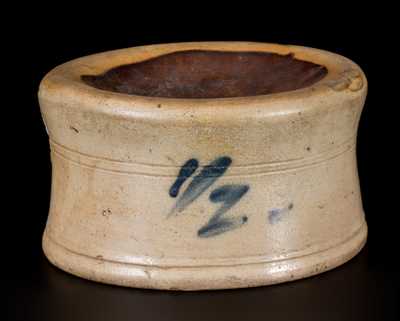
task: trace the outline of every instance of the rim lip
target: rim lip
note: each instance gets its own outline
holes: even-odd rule
[[[62,102],[67,105],[93,109],[94,104],[97,111],[109,114],[139,117],[139,114],[154,117],[155,111],[162,112],[156,107],[163,106],[162,110],[165,117],[169,114],[186,112],[193,106],[197,107],[190,111],[197,115],[208,111],[212,107],[213,113],[234,114],[231,108],[235,105],[237,109],[254,107],[258,110],[263,107],[262,114],[285,114],[304,110],[304,99],[310,99],[325,100],[332,95],[343,98],[358,96],[366,92],[367,83],[365,75],[359,66],[349,59],[337,54],[327,51],[309,47],[255,42],[229,42],[189,42],[147,45],[103,52],[75,59],[58,66],[49,72],[42,80],[39,87],[39,99]],[[200,50],[229,51],[247,51],[270,52],[280,54],[294,53],[294,58],[325,66],[329,70],[325,77],[310,86],[294,90],[262,95],[220,98],[174,98],[134,95],[99,89],[84,83],[81,79],[81,75],[97,75],[117,66],[141,61],[172,52],[190,50]],[[362,80],[361,90],[353,91],[334,88],[342,87],[346,89],[349,80],[355,72]]]

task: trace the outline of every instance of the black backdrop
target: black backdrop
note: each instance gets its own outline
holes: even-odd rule
[[[396,21],[376,20],[374,15],[362,16],[357,20],[344,14],[331,21],[321,20],[313,26],[300,30],[298,22],[290,25],[280,22],[271,27],[264,24],[264,19],[243,28],[243,21],[233,19],[230,24],[216,20],[212,25],[206,16],[196,22],[187,17],[179,23],[163,20],[144,12],[140,21],[137,13],[129,20],[98,17],[93,21],[79,20],[72,14],[62,18],[56,9],[50,16],[44,14],[33,23],[25,24],[17,31],[14,23],[5,28],[7,44],[2,51],[7,58],[2,67],[5,83],[2,127],[3,133],[3,170],[5,195],[2,230],[2,283],[6,286],[7,316],[12,320],[242,320],[263,320],[269,318],[284,320],[392,320],[398,319],[398,266],[395,259],[398,254],[398,196],[396,151],[399,145],[397,141],[397,77],[398,72],[397,53],[394,44],[396,38],[392,28]],[[41,252],[41,237],[46,221],[49,203],[51,174],[47,136],[41,120],[36,94],[41,78],[56,65],[80,56],[108,50],[145,44],[203,40],[237,40],[288,43],[320,48],[344,55],[358,63],[365,72],[369,81],[369,92],[360,125],[357,151],[363,202],[369,227],[368,243],[360,255],[341,267],[321,275],[292,283],[253,289],[196,293],[165,292],[122,288],[98,284],[71,276],[50,265]]]

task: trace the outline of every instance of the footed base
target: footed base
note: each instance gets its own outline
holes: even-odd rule
[[[360,251],[365,243],[367,235],[367,227],[365,223],[358,231],[347,240],[331,248],[308,255],[284,260],[246,264],[223,266],[171,267],[148,266],[110,261],[99,258],[95,258],[73,252],[53,241],[45,233],[43,239],[43,249],[50,262],[65,271],[89,280],[129,287],[174,290],[205,290],[254,287],[285,282],[312,276],[334,268],[348,261]]]

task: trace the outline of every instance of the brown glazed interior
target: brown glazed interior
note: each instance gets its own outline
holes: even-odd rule
[[[139,62],[115,67],[100,75],[82,75],[81,79],[87,84],[96,88],[120,93],[144,96],[176,98],[221,98],[263,95],[299,89],[312,85],[324,77],[327,73],[327,67],[294,58],[293,54],[283,55],[267,52],[240,52],[197,50],[189,50],[170,53]]]

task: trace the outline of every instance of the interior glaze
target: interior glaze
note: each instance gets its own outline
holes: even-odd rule
[[[284,55],[268,52],[240,52],[197,50],[188,50],[170,53],[139,62],[115,67],[99,75],[82,75],[81,79],[87,84],[99,89],[134,95],[158,97],[179,98],[220,98],[264,95],[294,90],[310,86],[323,78],[327,73],[327,68],[321,65],[296,59],[293,54]]]

